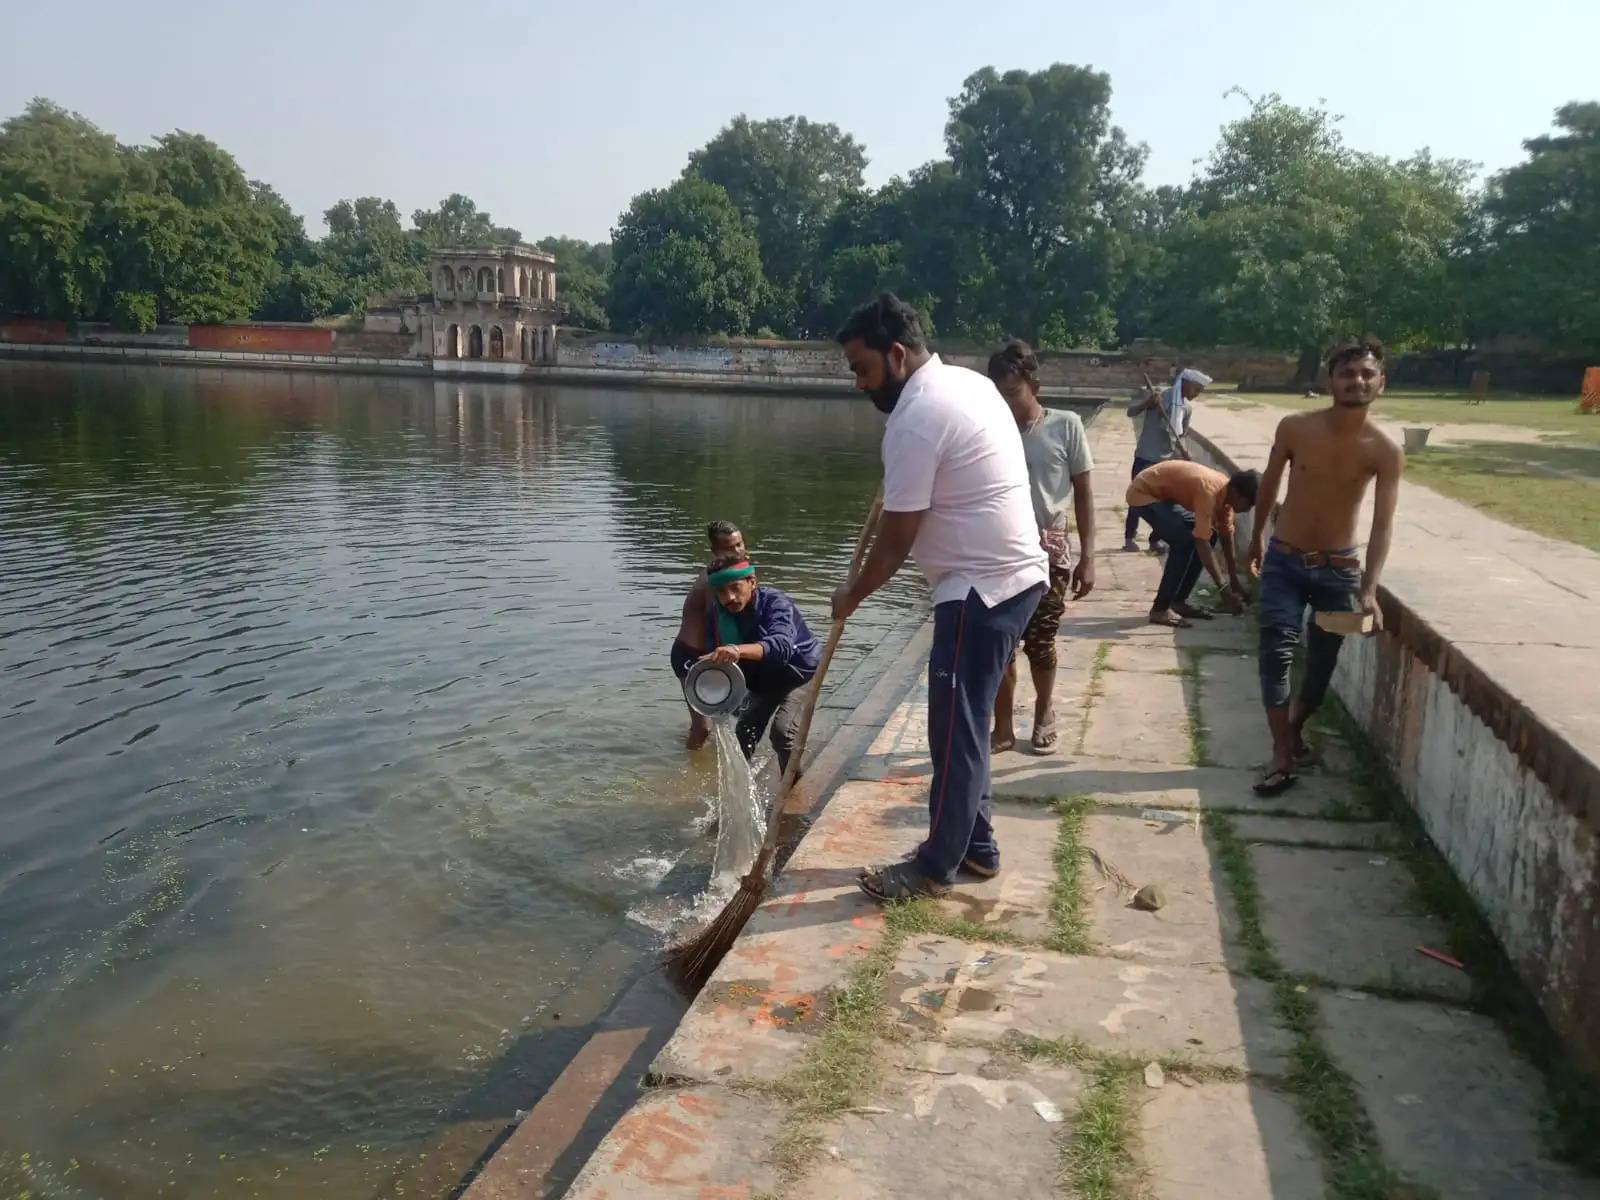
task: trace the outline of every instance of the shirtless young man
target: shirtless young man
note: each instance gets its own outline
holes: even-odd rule
[[[675,674],[681,682],[691,664],[711,649],[707,637],[707,620],[715,597],[706,572],[702,570],[685,599],[678,634],[671,651],[671,664]],[[707,536],[714,557],[731,554],[745,557],[746,549],[741,531],[729,521],[711,521],[707,527]],[[689,750],[696,750],[708,740],[712,729],[710,719],[690,709],[691,726],[684,742]]]
[[[1296,767],[1309,757],[1302,730],[1326,693],[1344,638],[1310,623],[1306,668],[1300,695],[1290,708],[1290,669],[1307,611],[1356,611],[1372,617],[1374,633],[1383,624],[1376,593],[1390,546],[1404,458],[1401,448],[1368,422],[1368,410],[1385,388],[1384,346],[1372,337],[1343,342],[1330,353],[1328,365],[1332,407],[1289,417],[1280,422],[1259,492],[1247,562],[1260,573],[1260,675],[1267,718],[1273,741],[1273,760],[1253,790],[1264,796],[1278,795],[1297,783]],[[1359,512],[1369,481],[1376,479],[1375,507],[1363,574],[1356,543]],[[1263,537],[1286,467],[1289,471],[1289,490],[1264,552]]]

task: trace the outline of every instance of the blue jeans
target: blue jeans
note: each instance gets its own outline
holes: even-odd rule
[[[1134,541],[1137,536],[1140,514],[1138,509],[1130,509],[1127,515],[1125,523],[1125,541]],[[1130,479],[1135,477],[1149,467],[1155,465],[1158,460],[1147,459],[1136,456],[1133,461]]]
[[[1046,587],[1040,583],[990,608],[971,590],[964,600],[939,603],[934,610],[934,635],[929,661],[928,732],[933,771],[929,802],[929,834],[917,851],[914,868],[927,878],[952,883],[963,859],[970,857],[985,865],[998,865],[999,851],[991,822],[990,761],[990,728],[998,686]]]
[[[1173,502],[1160,502],[1136,508],[1132,511],[1150,524],[1156,536],[1169,547],[1164,569],[1152,607],[1153,611],[1170,609],[1172,605],[1186,603],[1204,568],[1197,551],[1194,531],[1195,519],[1192,513]],[[1217,540],[1214,533],[1211,541],[1214,546]]]
[[[1291,667],[1307,611],[1355,611],[1362,578],[1359,566],[1307,565],[1302,555],[1285,550],[1274,538],[1266,550],[1260,579],[1259,596],[1260,640],[1259,667],[1264,705],[1268,708],[1281,708],[1289,704]],[[1306,668],[1301,688],[1300,700],[1306,712],[1315,711],[1326,694],[1344,638],[1319,628],[1313,619],[1308,631]],[[1355,549],[1334,552],[1337,556],[1354,558]]]

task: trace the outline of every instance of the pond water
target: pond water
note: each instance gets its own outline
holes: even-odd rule
[[[706,553],[704,523],[724,516],[743,527],[765,581],[792,593],[818,632],[877,482],[881,417],[865,401],[570,389],[325,375],[0,363],[0,1195],[349,1197],[442,1194],[485,1146],[471,1121],[502,1123],[582,1042],[526,1038],[563,995],[595,1013],[655,946],[656,930],[704,884],[714,837],[702,822],[717,784],[712,753],[683,750],[686,713],[666,659],[684,593]],[[835,661],[837,678],[926,600],[914,575],[859,612]]]

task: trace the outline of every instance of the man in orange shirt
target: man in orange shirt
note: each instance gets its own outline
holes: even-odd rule
[[[1136,476],[1125,493],[1128,509],[1149,523],[1157,535],[1170,549],[1149,618],[1152,624],[1187,628],[1193,619],[1210,619],[1212,614],[1186,603],[1203,566],[1219,588],[1224,606],[1233,614],[1241,613],[1247,593],[1239,579],[1233,537],[1233,513],[1253,508],[1258,494],[1259,474],[1251,469],[1229,476],[1194,462],[1174,459],[1151,466]],[[1224,584],[1212,546],[1219,538],[1230,581]]]

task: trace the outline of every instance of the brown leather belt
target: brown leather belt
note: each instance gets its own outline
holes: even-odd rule
[[[1274,548],[1299,560],[1307,568],[1326,566],[1342,569],[1360,569],[1361,565],[1359,557],[1355,555],[1324,551],[1303,551],[1275,537],[1270,542]]]

